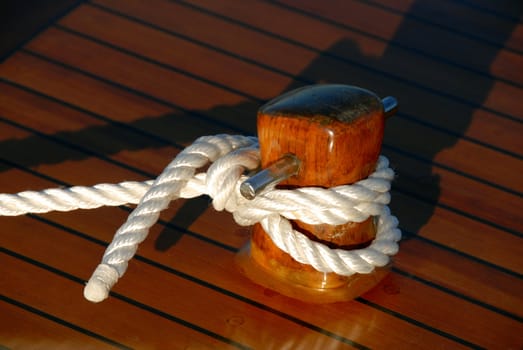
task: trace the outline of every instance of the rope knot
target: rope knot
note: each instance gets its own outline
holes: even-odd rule
[[[314,187],[309,187],[287,190],[268,188],[251,200],[245,199],[240,192],[240,184],[248,178],[243,173],[259,168],[260,158],[257,138],[234,135],[202,136],[178,154],[154,181],[138,182],[123,182],[119,184],[102,184],[91,187],[78,186],[62,189],[51,189],[38,192],[27,191],[12,195],[0,194],[0,215],[19,215],[27,213],[40,213],[56,210],[66,211],[81,208],[94,208],[106,205],[138,204],[122,226],[117,230],[112,241],[105,251],[102,261],[89,280],[84,291],[85,298],[94,302],[99,302],[106,298],[111,288],[124,273],[139,244],[146,238],[150,228],[157,220],[161,211],[167,207],[170,201],[179,198],[191,198],[205,194],[211,196],[213,206],[217,211],[226,210],[232,213],[235,220],[239,225],[250,225],[259,222],[278,248],[288,253],[298,262],[311,265],[318,271],[335,273],[347,276],[357,273],[371,273],[375,267],[386,265],[392,255],[396,254],[401,236],[397,219],[391,215],[388,206],[390,199],[390,186],[395,174],[384,156],[379,157],[375,171],[367,178],[350,185],[339,186],[327,189]],[[361,222],[373,216],[377,224],[377,232],[374,240],[367,248],[349,251],[330,248],[320,243],[309,240],[306,236],[293,229],[289,220],[297,220],[310,224],[340,225],[349,222]],[[207,172],[196,172],[208,165]]]

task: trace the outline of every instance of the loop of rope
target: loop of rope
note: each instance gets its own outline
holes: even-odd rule
[[[225,135],[203,136],[181,152],[175,158],[154,181],[138,182],[123,182],[119,184],[102,184],[91,187],[78,186],[59,189],[50,189],[38,192],[27,191],[16,194],[0,194],[0,215],[21,215],[27,213],[42,213],[54,210],[63,211],[129,204],[138,204],[126,221],[116,232],[112,242],[107,248],[101,262],[95,270],[84,290],[84,295],[89,301],[98,302],[104,300],[112,287],[125,272],[129,261],[135,254],[139,244],[146,238],[150,228],[158,219],[160,212],[167,207],[170,201],[179,198],[192,198],[207,193],[212,199],[213,206],[217,211],[226,210],[232,213],[235,220],[239,225],[250,225],[259,222],[277,246],[301,263],[312,265],[316,270],[349,276],[355,273],[371,273],[375,267],[384,266],[398,250],[398,242],[401,237],[397,219],[391,215],[387,206],[390,201],[390,184],[394,176],[385,157],[380,156],[375,171],[368,178],[351,185],[339,186],[328,189],[310,187],[291,190],[266,189],[253,200],[247,200],[240,194],[239,186],[246,178],[244,172],[258,168],[260,163],[257,139],[253,137]],[[349,222],[362,222],[371,216],[375,217],[377,228],[376,237],[368,248],[353,250],[332,249],[320,243],[309,240],[306,236],[293,229],[289,220],[298,220],[310,224],[322,224],[339,225]],[[198,169],[207,165],[211,163],[206,172],[195,173]]]

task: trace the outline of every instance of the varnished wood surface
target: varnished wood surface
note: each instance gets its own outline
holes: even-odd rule
[[[328,349],[347,348],[404,349],[466,348],[519,349],[523,348],[523,247],[522,243],[523,141],[523,44],[522,7],[519,1],[335,0],[324,1],[94,0],[80,4],[0,62],[0,192],[7,193],[61,186],[148,179],[156,176],[180,149],[202,135],[222,133],[256,134],[256,110],[263,102],[293,88],[315,82],[335,82],[361,86],[382,96],[393,95],[400,101],[400,113],[387,121],[383,150],[398,173],[392,193],[392,211],[399,217],[404,236],[391,273],[377,288],[351,302],[318,306],[292,300],[257,286],[238,273],[233,263],[235,252],[248,240],[249,229],[237,226],[228,213],[216,213],[205,198],[176,202],[163,214],[108,300],[96,305],[83,300],[82,289],[114,233],[129,213],[129,208],[103,208],[95,210],[0,218],[0,349],[136,348],[143,349],[253,348],[258,349]]]

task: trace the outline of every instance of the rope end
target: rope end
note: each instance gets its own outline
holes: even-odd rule
[[[95,303],[101,302],[107,298],[111,289],[118,279],[119,275],[116,269],[109,265],[104,264],[100,264],[96,269],[84,288],[84,297],[88,300]]]

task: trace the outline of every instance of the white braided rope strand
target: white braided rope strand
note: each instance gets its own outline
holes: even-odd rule
[[[150,180],[145,182],[128,181],[117,184],[99,184],[91,187],[77,186],[66,188],[61,188],[49,189],[41,191],[26,191],[15,194],[0,194],[0,216],[13,216],[22,215],[28,213],[44,213],[52,211],[69,211],[79,209],[91,209],[103,206],[116,206],[126,204],[136,204],[154,181]]]
[[[234,211],[238,206],[236,196],[236,188],[243,173],[247,170],[252,170],[258,168],[260,161],[260,155],[256,144],[249,147],[246,147],[233,151],[219,159],[210,166],[207,172],[206,181],[206,193],[213,199],[212,203],[215,210],[219,211],[226,210],[230,212]]]
[[[245,199],[235,193],[233,197],[236,201],[236,205],[229,204],[228,211],[232,212],[240,225],[251,225],[272,213],[277,213],[291,220],[297,219],[310,224],[316,224],[323,223],[335,225],[342,224],[348,221],[360,222],[366,219],[370,215],[379,215],[378,211],[373,209],[371,213],[363,213],[376,204],[387,205],[391,199],[388,191],[393,175],[392,171],[390,170],[387,180],[375,179],[369,181],[373,174],[369,178],[348,186],[340,186],[328,189],[318,188],[301,188],[293,190],[272,190],[261,194],[251,201]],[[0,215],[22,215],[28,213],[40,213],[55,210],[67,211],[82,208],[88,209],[108,205],[136,204],[150,187],[152,181],[141,182],[131,182],[116,184],[103,184],[92,187],[84,187],[78,186],[69,188],[45,190],[40,192],[22,192],[18,194],[0,194]],[[200,173],[187,180],[186,185],[182,187],[179,194],[180,198],[192,198],[204,194],[217,194],[229,191],[222,191],[222,180],[219,173],[213,174]],[[51,207],[49,203],[59,202],[63,197],[70,197],[69,192],[81,192],[85,198],[76,197],[81,201],[73,203],[74,199],[66,198],[65,203],[60,203]],[[368,202],[372,206],[356,210],[373,197],[375,202]],[[207,178],[215,178],[214,185],[207,184]],[[42,202],[36,200],[44,197],[50,197]],[[368,191],[375,193],[369,197]],[[332,197],[342,195],[337,200]],[[212,186],[217,188],[213,193]],[[385,187],[382,182],[389,183]],[[358,196],[364,197],[358,201]],[[249,152],[255,152],[251,148]]]
[[[320,272],[334,272],[341,275],[349,276],[355,273],[371,273],[375,267],[385,266],[389,261],[389,257],[397,253],[398,249],[397,243],[401,238],[401,233],[397,226],[398,220],[385,208],[378,218],[376,238],[368,248],[353,250],[330,249],[321,243],[312,241],[299,232],[294,230],[286,218],[273,214],[261,220],[261,225],[278,248],[292,256],[298,262],[311,265]]]
[[[270,190],[260,194],[252,201],[244,200],[232,211],[235,219],[240,225],[251,225],[272,214],[278,214],[290,220],[298,220],[310,224],[322,224],[339,225],[349,222],[362,222],[370,216],[375,216],[381,213],[383,207],[390,203],[390,183],[394,177],[394,172],[388,166],[388,160],[381,155],[377,164],[376,171],[367,178],[350,185],[339,186],[328,189],[313,187],[307,187],[290,190]]]
[[[138,246],[146,237],[150,228],[158,219],[160,212],[168,206],[169,202],[179,196],[181,190],[194,175],[197,169],[241,146],[250,146],[254,143],[252,138],[242,137],[234,137],[218,135],[198,138],[193,144],[182,151],[165,169],[158,177],[125,222],[117,231],[111,243],[107,248],[101,263],[93,273],[84,290],[84,295],[89,301],[98,302],[106,299],[111,288],[117,280],[116,276],[121,277],[125,272],[129,261],[134,255]],[[103,278],[109,274],[108,280]]]

